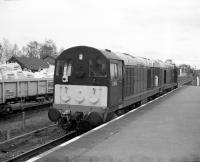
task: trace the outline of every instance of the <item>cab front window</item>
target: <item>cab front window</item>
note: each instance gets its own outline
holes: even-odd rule
[[[64,61],[58,60],[57,59],[56,66],[56,76],[62,75],[64,68],[63,70],[64,66]]]
[[[68,61],[70,62],[65,62],[64,65],[64,70],[63,75],[70,76],[71,76],[72,70],[72,61]]]
[[[106,66],[106,60],[105,60],[101,58],[98,58],[94,59],[90,59],[89,62],[89,76],[92,77],[107,77]]]
[[[72,60],[67,60],[65,61],[61,60],[57,60],[56,67],[56,76],[62,76],[66,75],[67,76],[71,76],[72,72]]]

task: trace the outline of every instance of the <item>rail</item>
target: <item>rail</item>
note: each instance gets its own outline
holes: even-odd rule
[[[191,83],[194,79],[192,76],[185,76],[183,77],[179,77],[178,80],[178,87],[182,86],[183,85]]]
[[[23,105],[18,105],[16,109],[15,107],[11,112],[7,113],[1,113],[0,111],[0,116],[4,117],[8,117],[10,118],[15,116],[19,114],[24,111],[28,112],[29,111],[33,110],[40,109],[44,108],[44,106],[50,106],[52,105],[52,101],[46,101],[48,102],[36,103],[25,105],[21,104]]]
[[[37,133],[44,131],[50,128],[50,127],[54,127],[58,125],[56,124],[52,124],[52,125],[41,128],[28,133],[15,137],[8,140],[6,140],[2,142],[0,142],[0,147],[1,149],[4,145],[8,145],[13,142],[17,140],[23,139],[24,138],[28,136],[30,136]]]
[[[21,162],[29,159],[35,156],[36,155],[37,155],[52,148],[69,140],[76,136],[76,132],[75,130],[71,132],[70,132],[64,136],[48,143],[31,150],[15,157],[6,161],[7,162]]]

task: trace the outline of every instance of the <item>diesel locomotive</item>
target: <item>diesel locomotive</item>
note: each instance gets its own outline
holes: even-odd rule
[[[53,106],[48,113],[49,119],[54,122],[58,122],[64,129],[70,129],[81,125],[88,124],[92,127],[95,127],[109,120],[126,108],[132,108],[151,99],[152,97],[157,96],[167,91],[177,88],[177,69],[174,63],[165,63],[159,60],[151,60],[146,58],[138,57],[125,53],[119,53],[108,50],[102,50],[91,47],[83,46],[77,46],[65,50],[57,57],[55,65],[54,82],[54,102]]]

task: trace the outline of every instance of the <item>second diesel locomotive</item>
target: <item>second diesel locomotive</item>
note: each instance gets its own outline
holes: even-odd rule
[[[155,61],[145,58],[132,56],[132,55],[124,53],[115,53],[109,50],[100,50],[95,48],[84,46],[76,46],[68,49],[64,51],[57,57],[54,78],[54,101],[53,108],[50,109],[48,113],[49,119],[54,122],[58,122],[64,129],[70,129],[78,125],[86,123],[93,127],[97,126],[109,120],[113,114],[117,114],[125,108],[132,108],[137,105],[139,105],[143,102],[148,100],[152,97],[160,94],[166,91],[171,90],[177,87],[177,69],[175,65],[171,63],[165,63],[159,60]]]

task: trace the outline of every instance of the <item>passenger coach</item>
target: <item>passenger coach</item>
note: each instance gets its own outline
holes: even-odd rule
[[[155,61],[145,58],[137,57],[124,53],[115,53],[109,50],[101,50],[85,46],[78,46],[76,47],[70,48],[64,51],[57,57],[54,78],[54,103],[53,108],[48,111],[49,119],[54,122],[59,122],[64,129],[70,129],[86,123],[94,127],[110,119],[113,114],[117,114],[126,108],[131,108],[149,100],[153,97],[167,91],[177,87],[177,70],[174,64],[164,63],[159,60]]]

